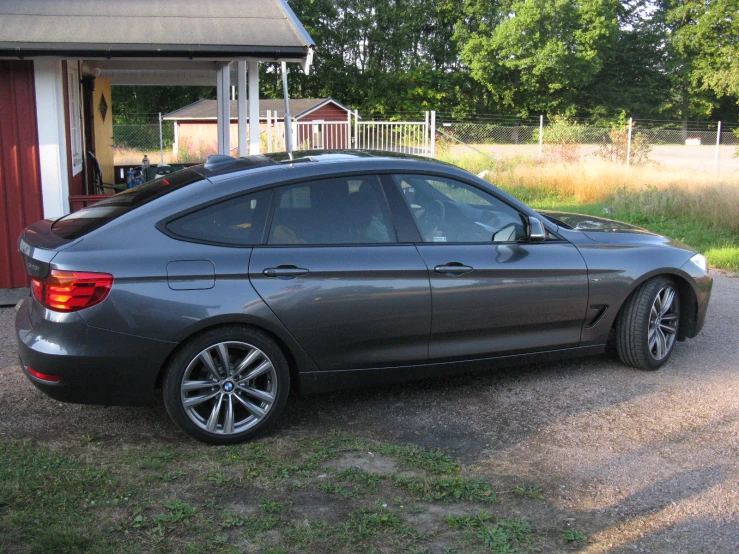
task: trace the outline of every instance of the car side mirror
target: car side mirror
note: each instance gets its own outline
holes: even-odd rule
[[[527,237],[529,242],[541,242],[547,240],[547,233],[545,229],[541,220],[533,216],[529,216],[529,224],[527,228]]]

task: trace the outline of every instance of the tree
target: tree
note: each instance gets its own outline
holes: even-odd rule
[[[676,51],[689,63],[689,74],[692,85],[703,91],[710,91],[718,97],[727,96],[734,97],[739,103],[739,7],[736,0],[684,0],[669,12],[669,19],[677,28],[673,40]]]
[[[594,81],[615,46],[619,28],[616,12],[619,3],[615,0],[582,0],[578,4],[572,0],[474,0],[467,5],[466,18],[459,27],[458,37],[463,43],[461,58],[471,69],[472,76],[486,86],[502,109],[515,109],[522,117],[534,113],[560,113],[575,114],[578,92]]]

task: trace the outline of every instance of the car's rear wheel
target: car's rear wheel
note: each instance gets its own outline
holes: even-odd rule
[[[657,370],[669,359],[678,335],[680,311],[678,290],[673,280],[668,277],[660,276],[645,282],[630,296],[619,315],[616,326],[616,349],[622,362],[628,365],[644,370]]]
[[[231,444],[247,440],[266,430],[279,415],[286,403],[290,386],[289,370],[284,355],[272,339],[262,332],[247,327],[231,326],[215,328],[201,333],[187,343],[170,362],[165,375],[163,387],[164,402],[169,415],[184,432],[201,441],[213,444]]]

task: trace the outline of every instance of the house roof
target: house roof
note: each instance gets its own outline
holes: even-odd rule
[[[97,58],[165,58],[216,59],[257,58],[295,60],[307,58],[315,43],[284,0],[131,0],[104,1],[96,0],[0,0],[0,57],[26,57],[43,56]]]
[[[163,120],[188,120],[217,121],[217,100],[200,100],[194,103],[169,113],[163,116]],[[290,99],[290,106],[292,119],[298,119],[327,104],[331,103],[348,112],[348,108],[332,98],[315,98],[311,99]],[[284,119],[285,108],[283,99],[259,99],[260,118],[266,118],[268,109],[279,119]],[[231,100],[230,109],[231,119],[235,121],[238,108],[236,100]]]

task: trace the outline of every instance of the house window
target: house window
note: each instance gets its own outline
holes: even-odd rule
[[[69,123],[70,131],[70,148],[72,164],[72,175],[76,175],[82,170],[83,154],[81,120],[80,83],[78,61],[67,63],[68,93]]]

